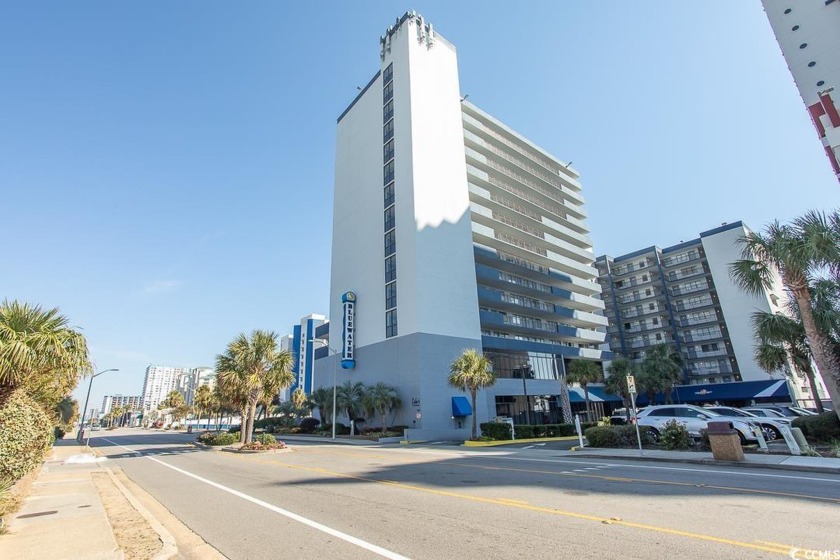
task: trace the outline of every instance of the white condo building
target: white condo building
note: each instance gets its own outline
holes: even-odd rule
[[[166,399],[169,392],[179,389],[179,381],[182,376],[188,376],[191,371],[187,368],[179,368],[175,367],[151,365],[147,367],[144,384],[143,395],[143,409],[144,413],[152,410],[156,410],[161,402]]]
[[[814,125],[836,177],[840,180],[840,0],[762,0],[765,11],[788,66]]]
[[[314,386],[330,386],[332,360],[341,358],[339,384],[349,379],[369,385],[381,380],[397,387],[404,404],[393,421],[426,434],[466,434],[473,413],[481,423],[502,414],[527,423],[538,413],[540,422],[557,421],[568,414],[568,396],[563,377],[567,360],[580,357],[600,360],[606,325],[577,171],[469,102],[460,93],[456,49],[419,15],[407,12],[380,39],[379,70],[338,119],[337,134],[329,337],[342,356],[318,360]],[[463,394],[447,385],[450,364],[466,347],[481,350],[492,360],[497,381],[494,387],[480,391],[476,412],[465,408]]]

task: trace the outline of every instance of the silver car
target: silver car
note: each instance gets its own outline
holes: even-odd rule
[[[694,438],[700,438],[702,430],[707,429],[709,421],[728,421],[738,433],[742,444],[749,442],[757,442],[757,437],[753,428],[761,429],[759,425],[744,418],[726,416],[692,405],[672,404],[674,405],[665,405],[649,406],[639,413],[636,418],[639,426],[650,426],[654,439],[658,439],[659,434],[667,422],[674,420],[685,425],[690,435]]]
[[[782,438],[781,425],[790,425],[791,420],[780,415],[775,417],[774,412],[767,409],[756,412],[755,409],[750,408],[740,409],[732,407],[720,406],[703,407],[704,409],[709,410],[725,416],[747,418],[747,422],[758,423],[761,427],[765,440],[772,441]]]

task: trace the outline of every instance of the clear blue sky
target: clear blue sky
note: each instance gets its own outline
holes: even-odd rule
[[[580,170],[596,254],[618,255],[652,244],[665,246],[696,237],[700,231],[740,219],[757,229],[776,217],[785,221],[811,208],[836,208],[840,192],[758,0],[603,2],[418,1],[408,5],[394,2],[234,2],[205,0],[172,2],[7,2],[0,14],[0,204],[5,242],[0,264],[0,297],[59,307],[87,335],[96,368],[121,368],[96,379],[91,402],[98,407],[104,394],[141,394],[144,370],[150,363],[189,367],[210,364],[236,333],[262,327],[285,334],[304,314],[328,312],[328,299],[335,119],[379,67],[378,38],[406,9],[418,10],[458,49],[462,90],[478,106]],[[75,394],[84,397],[85,380]]]

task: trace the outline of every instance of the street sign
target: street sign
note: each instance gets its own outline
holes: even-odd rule
[[[628,390],[628,392],[632,394],[636,394],[637,392],[635,383],[635,379],[633,375],[628,375],[627,374],[626,379]]]

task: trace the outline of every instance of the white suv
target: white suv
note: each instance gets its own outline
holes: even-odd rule
[[[658,439],[659,434],[667,422],[675,420],[685,425],[690,435],[695,438],[700,438],[700,431],[706,429],[709,421],[728,421],[738,433],[742,444],[758,440],[753,430],[754,424],[744,418],[727,417],[699,407],[691,405],[673,404],[675,405],[664,405],[650,406],[639,412],[636,418],[639,426],[650,426],[654,439]]]

